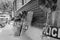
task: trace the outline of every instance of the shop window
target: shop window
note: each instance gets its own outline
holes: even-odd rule
[[[41,11],[38,11],[33,13],[33,17],[32,20],[31,25],[36,27],[40,27],[45,26],[42,24],[46,23],[46,19],[47,17],[45,12]]]

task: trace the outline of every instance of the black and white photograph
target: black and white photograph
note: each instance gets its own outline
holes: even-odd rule
[[[59,18],[60,14],[59,15],[60,11],[60,0],[0,0],[0,40],[60,40],[60,23],[59,25],[60,21],[60,16]]]

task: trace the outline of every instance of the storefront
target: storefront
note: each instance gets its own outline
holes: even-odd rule
[[[32,18],[31,22],[30,20],[32,26],[39,28],[43,28],[45,26],[43,25],[46,21],[46,13],[39,7],[38,0],[33,0],[31,1],[21,8],[17,11],[18,13],[23,11],[27,11],[29,14],[29,12],[33,12]]]

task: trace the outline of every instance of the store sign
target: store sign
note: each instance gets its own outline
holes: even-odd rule
[[[43,34],[47,36],[55,38],[60,39],[60,28],[59,28],[55,26],[50,26],[45,29],[47,30],[44,30]]]

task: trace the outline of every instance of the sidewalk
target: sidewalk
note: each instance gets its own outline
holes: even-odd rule
[[[0,40],[31,40],[26,34],[20,35],[22,36],[16,37],[14,35],[14,31],[12,30],[13,28],[12,24],[7,24],[5,28],[4,27],[0,33]]]
[[[33,27],[30,27],[26,32],[27,37],[28,36],[33,40],[41,40],[42,33],[42,29],[37,28]]]

